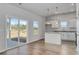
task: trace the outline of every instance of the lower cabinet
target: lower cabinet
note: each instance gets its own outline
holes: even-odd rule
[[[70,40],[75,41],[76,37],[75,39],[75,32],[61,32],[61,39],[64,40]]]

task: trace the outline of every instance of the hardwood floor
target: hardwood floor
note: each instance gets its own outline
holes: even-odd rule
[[[39,40],[41,41],[34,42],[30,44],[25,45],[14,49],[9,50],[3,53],[0,54],[3,55],[76,55],[77,54],[76,51],[76,46],[74,42],[62,42],[62,44],[60,45],[49,44],[44,42],[44,40]]]

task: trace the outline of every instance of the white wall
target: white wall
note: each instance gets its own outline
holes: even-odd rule
[[[4,41],[6,39],[5,36],[7,35],[5,34],[6,32],[5,31],[6,31],[6,23],[5,22],[6,21],[6,16],[9,16],[9,17],[15,17],[19,19],[25,19],[25,20],[28,20],[29,24],[28,26],[29,26],[29,29],[28,29],[29,31],[28,34],[29,34],[28,36],[29,36],[28,38],[29,38],[28,43],[31,42],[44,38],[44,18],[41,17],[26,11],[24,11],[23,9],[20,9],[21,8],[15,7],[15,6],[12,6],[8,4],[0,4],[0,17],[2,17],[2,18],[0,18],[0,22],[2,20],[3,22],[1,23],[0,27],[1,31],[0,31],[1,33],[0,33],[0,46],[1,48],[0,48],[0,51],[6,48],[4,48],[5,47],[5,41]],[[39,35],[35,36],[33,34],[31,34],[32,32],[31,30],[32,30],[32,21],[35,20],[39,21]],[[2,25],[2,23],[4,22],[4,24]],[[3,31],[2,31],[3,28]],[[2,28],[2,27],[4,27]],[[1,34],[1,33],[3,33]],[[4,34],[2,35],[2,34]],[[5,30],[4,29],[5,29]],[[2,46],[2,47],[1,46]]]
[[[77,51],[79,51],[79,3],[76,4],[76,11],[78,11],[76,12],[76,16],[77,16],[77,26],[76,27],[77,27]],[[79,52],[78,52],[79,53]]]
[[[0,17],[0,52],[5,50],[6,46],[5,37],[5,22],[4,17]]]

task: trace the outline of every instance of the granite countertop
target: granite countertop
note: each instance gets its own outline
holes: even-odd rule
[[[51,33],[49,34],[54,33],[55,35],[55,33],[59,34],[61,32],[44,32],[47,33]]]
[[[52,29],[51,33],[52,32],[76,32],[76,29]]]

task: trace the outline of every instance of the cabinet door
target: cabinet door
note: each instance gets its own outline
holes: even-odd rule
[[[75,33],[74,32],[72,33],[73,32],[69,33],[68,34],[67,36],[69,40],[74,40],[75,42]]]
[[[77,44],[79,47],[79,36],[77,36]]]
[[[67,33],[63,32],[62,32],[61,36],[62,40],[66,40],[67,38]]]
[[[74,33],[70,32],[62,32],[61,36],[62,40],[74,40],[75,42],[75,33],[73,32]]]

